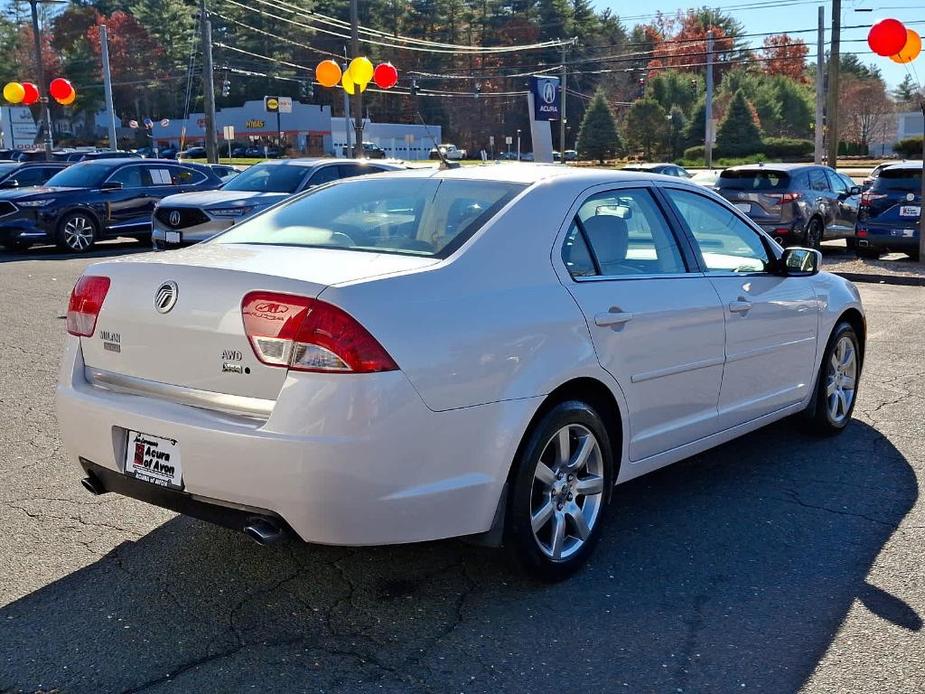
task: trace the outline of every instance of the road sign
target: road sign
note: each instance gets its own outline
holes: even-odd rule
[[[235,135],[235,130],[233,125],[227,125],[223,127],[223,133],[224,139],[230,141],[234,139]]]
[[[513,140],[512,136],[506,136],[505,139],[505,141],[507,145],[511,145],[513,141]]]
[[[279,97],[273,96],[265,96],[264,99],[265,111],[267,112],[276,113],[280,111],[280,106]]]
[[[280,113],[292,113],[293,109],[291,97],[278,97],[278,109]]]

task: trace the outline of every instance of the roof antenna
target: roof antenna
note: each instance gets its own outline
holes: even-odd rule
[[[441,150],[439,145],[431,133],[422,116],[419,110],[416,114],[425,130],[426,135],[431,139],[435,150],[436,150],[441,161],[441,169],[453,169],[460,168],[460,162],[451,162],[446,159],[445,153]]]

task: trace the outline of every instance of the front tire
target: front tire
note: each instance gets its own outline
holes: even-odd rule
[[[66,214],[59,223],[58,240],[57,245],[64,250],[73,253],[82,253],[90,250],[95,243],[98,233],[96,221],[86,213],[78,211]]]
[[[606,428],[597,412],[588,404],[578,401],[568,401],[556,405],[532,426],[514,464],[506,532],[506,543],[522,567],[530,574],[546,581],[562,581],[580,568],[589,556],[599,537],[603,511],[609,499],[613,473],[612,449]]]
[[[811,433],[824,436],[837,434],[844,430],[850,421],[855,406],[859,379],[861,374],[862,356],[859,340],[853,327],[845,320],[837,324],[831,335],[825,350],[817,379],[816,392],[805,413],[805,419]]]

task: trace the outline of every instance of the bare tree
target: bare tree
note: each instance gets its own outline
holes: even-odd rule
[[[843,125],[843,139],[866,147],[875,136],[879,136],[884,125],[894,114],[895,106],[887,93],[885,85],[881,79],[873,77],[861,78],[855,76],[845,75],[842,82],[841,91],[839,120]]]

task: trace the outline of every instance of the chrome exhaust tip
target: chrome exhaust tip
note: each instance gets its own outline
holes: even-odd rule
[[[91,474],[80,480],[82,486],[90,493],[96,496],[106,493],[106,490],[97,478]]]
[[[254,518],[243,529],[244,533],[258,544],[264,546],[276,543],[284,538],[285,534],[279,526],[269,520],[261,518]]]

